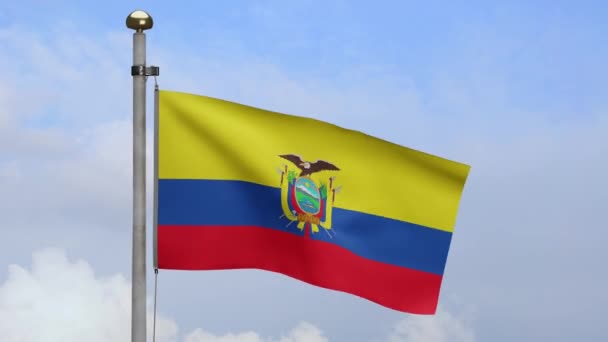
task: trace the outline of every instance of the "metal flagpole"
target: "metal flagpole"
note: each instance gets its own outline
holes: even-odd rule
[[[158,67],[146,67],[146,44],[144,31],[153,27],[153,18],[143,11],[137,10],[129,14],[126,20],[126,26],[136,31],[133,37],[133,65],[130,72],[133,77],[133,228],[132,273],[132,321],[131,330],[132,342],[146,342],[146,234],[145,181],[146,177],[145,170],[146,165],[145,158],[145,142],[146,80],[147,76],[158,76]]]

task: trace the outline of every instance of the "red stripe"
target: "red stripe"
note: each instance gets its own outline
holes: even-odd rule
[[[280,273],[319,287],[350,293],[395,310],[419,314],[435,314],[442,276],[383,263],[360,257],[339,246],[272,229],[247,226],[182,226],[158,225],[157,237],[158,268],[163,269],[196,270],[244,269],[260,269]]]

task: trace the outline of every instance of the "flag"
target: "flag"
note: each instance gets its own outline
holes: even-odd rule
[[[198,95],[160,90],[156,129],[155,230],[155,266],[160,269],[189,270],[254,269],[276,272],[319,287],[349,293],[399,311],[421,314],[435,313],[462,190],[469,171],[469,166],[401,146],[355,131],[317,120],[268,111],[240,104]]]

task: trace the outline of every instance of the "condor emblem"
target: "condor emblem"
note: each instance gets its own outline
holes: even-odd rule
[[[298,221],[297,228],[305,231],[306,236],[310,230],[314,234],[320,231],[319,226],[325,230],[328,235],[332,237],[331,227],[332,211],[335,195],[342,187],[334,188],[334,177],[321,177],[320,171],[340,171],[337,166],[327,161],[319,160],[312,162],[304,161],[299,155],[287,154],[278,156],[291,162],[298,169],[290,168],[286,164],[279,171],[281,175],[281,204],[283,212],[282,216],[291,221],[287,225]]]

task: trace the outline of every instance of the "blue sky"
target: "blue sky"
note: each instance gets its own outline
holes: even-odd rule
[[[123,25],[127,13],[141,6],[153,15],[156,27],[148,33],[148,63],[161,66],[160,87],[214,96],[269,109],[322,119],[473,166],[465,188],[442,290],[440,314],[433,318],[401,314],[348,295],[320,289],[281,276],[258,271],[204,272],[161,272],[159,305],[166,341],[362,341],[473,341],[602,340],[608,336],[602,325],[607,299],[608,276],[602,264],[608,257],[604,212],[608,206],[608,161],[607,44],[606,2],[527,1],[447,3],[335,1],[275,2],[270,1],[149,3],[131,1],[98,3],[25,1],[0,4],[0,218],[4,244],[0,252],[0,334],[10,341],[82,340],[101,341],[98,329],[111,332],[117,341],[128,336],[128,328],[111,317],[127,317],[130,269],[131,190],[131,32]],[[80,316],[84,329],[67,329]],[[38,337],[28,327],[40,326]]]

